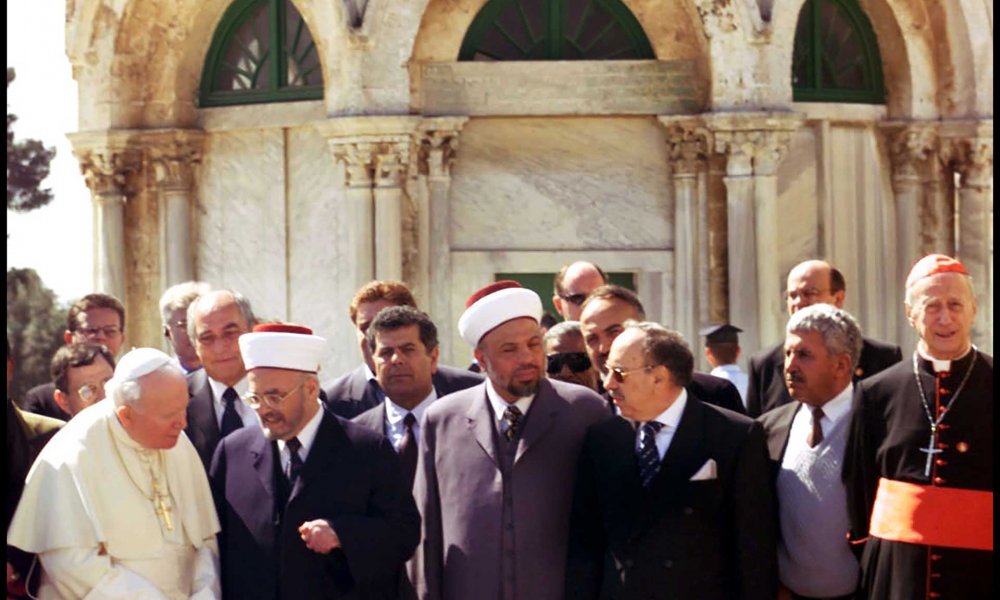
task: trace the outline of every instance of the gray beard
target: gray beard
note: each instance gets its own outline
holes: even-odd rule
[[[520,384],[512,383],[507,386],[507,391],[516,397],[525,397],[534,395],[537,391],[539,383],[539,379],[534,382],[529,384]]]

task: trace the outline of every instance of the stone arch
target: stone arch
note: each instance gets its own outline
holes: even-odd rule
[[[936,98],[938,86],[934,57],[934,40],[926,24],[927,17],[921,6],[911,3],[900,3],[883,0],[859,0],[859,4],[871,22],[878,41],[887,93],[887,110],[890,118],[934,118],[938,114]],[[773,49],[781,59],[770,66],[775,70],[774,78],[785,77],[789,105],[791,102],[791,63],[797,19],[805,0],[775,0],[771,25]]]
[[[709,40],[698,12],[692,1],[678,2],[674,0],[622,0],[640,23],[658,59],[694,59],[698,78],[706,82],[710,81]],[[415,32],[409,62],[411,81],[418,80],[420,67],[427,63],[456,62],[462,41],[471,23],[488,0],[428,0],[425,10],[421,14],[418,28]],[[734,15],[732,28],[736,28],[738,19]]]
[[[207,52],[219,21],[233,0],[179,0],[165,4],[131,0],[116,11],[99,0],[90,0],[80,4],[74,14],[68,15],[67,48],[78,82],[87,89],[96,91],[95,103],[81,103],[80,125],[82,130],[189,127],[196,123],[198,86]],[[342,3],[321,3],[292,0],[313,34],[322,68],[327,105],[333,103],[339,84],[345,79],[341,71],[332,67],[339,63],[333,57],[346,46],[346,34],[337,37],[336,31],[346,32]]]
[[[992,17],[987,3],[962,2],[931,2],[926,5],[931,15],[930,23],[934,29],[935,39],[945,42],[936,45],[941,84],[939,103],[942,115],[946,118],[972,118],[992,115],[993,95],[992,34]]]

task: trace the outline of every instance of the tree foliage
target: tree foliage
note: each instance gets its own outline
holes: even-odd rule
[[[65,329],[67,309],[58,306],[54,293],[47,288],[34,270],[13,268],[7,271],[7,333],[15,365],[15,369],[10,389],[10,397],[19,402],[23,399],[25,392],[36,385],[51,381],[49,370],[50,361],[55,352],[63,343],[63,333]]]
[[[54,198],[50,188],[41,189],[41,183],[49,174],[51,160],[56,155],[53,147],[46,148],[40,141],[33,139],[14,140],[13,124],[17,121],[16,115],[11,114],[8,109],[7,118],[7,209],[17,211],[29,211],[44,206]],[[7,67],[7,88],[16,77],[14,68]]]

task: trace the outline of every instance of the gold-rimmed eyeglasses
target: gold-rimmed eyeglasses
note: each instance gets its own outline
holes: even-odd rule
[[[620,367],[610,367],[608,373],[608,377],[617,383],[622,384],[630,374],[639,371],[645,371],[653,368],[657,365],[647,365],[645,366],[625,370]]]
[[[283,395],[276,393],[263,394],[249,393],[245,394],[242,398],[245,403],[251,408],[255,410],[263,406],[269,408],[273,408],[278,406],[294,392],[303,386],[306,380],[304,380]]]

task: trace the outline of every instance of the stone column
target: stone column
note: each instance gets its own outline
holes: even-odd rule
[[[792,133],[803,123],[801,118],[790,114],[772,113],[746,113],[742,114],[718,114],[709,116],[709,125],[714,133],[714,151],[727,156],[726,173],[729,249],[730,322],[744,329],[742,345],[751,349],[768,347],[780,341],[785,317],[780,295],[782,286],[779,248],[780,220],[777,204],[776,178],[778,165],[789,147]]]
[[[960,174],[960,186],[958,192],[958,216],[957,255],[969,271],[975,286],[978,312],[972,332],[973,343],[987,353],[993,354],[993,308],[992,304],[993,274],[993,196],[992,192],[993,156],[992,122],[977,128],[976,135],[953,140],[956,171]]]
[[[407,270],[404,231],[409,215],[408,206],[403,187],[409,164],[409,151],[417,118],[406,115],[334,117],[315,126],[327,140],[336,162],[345,166],[345,226],[342,230],[347,236],[348,254],[357,258],[351,265],[345,265],[346,283],[355,289],[373,278],[405,280]]]
[[[196,277],[195,261],[197,241],[194,234],[195,196],[195,171],[201,160],[202,132],[178,130],[164,133],[145,142],[160,198],[160,244],[161,284],[163,289],[175,284],[192,280]]]
[[[76,135],[74,141],[74,151],[80,162],[80,166],[93,198],[94,210],[93,230],[94,234],[94,291],[112,295],[126,302],[124,212],[125,204],[131,191],[128,179],[133,174],[139,171],[141,164],[139,153],[123,145],[107,143],[90,147],[89,142]]]
[[[922,256],[925,245],[934,241],[932,232],[925,234],[924,227],[927,223],[922,209],[924,205],[922,173],[927,171],[929,162],[936,159],[934,154],[938,138],[933,123],[888,123],[882,127],[888,141],[892,166],[892,183],[895,205],[896,235],[896,271],[899,275],[895,281],[887,282],[888,296],[898,310],[903,310],[902,304],[905,294],[905,277],[914,262]],[[897,338],[903,348],[913,348],[916,341],[915,332],[905,319],[899,319]]]
[[[441,332],[440,339],[450,339],[450,332],[455,321],[451,316],[450,294],[440,292],[451,287],[451,262],[449,229],[450,217],[449,193],[451,182],[451,171],[458,149],[459,134],[468,117],[437,117],[424,119],[418,127],[418,172],[426,178],[428,200],[426,205],[421,207],[418,231],[420,240],[418,256],[423,257],[420,272],[426,272],[427,290],[438,290],[438,293],[429,294],[429,313]]]
[[[674,217],[674,315],[671,327],[683,334],[693,348],[698,347],[700,323],[708,299],[702,296],[702,283],[708,280],[706,253],[705,217],[699,203],[698,180],[709,153],[711,134],[700,121],[660,117],[660,121],[664,126],[671,168],[675,212]]]

